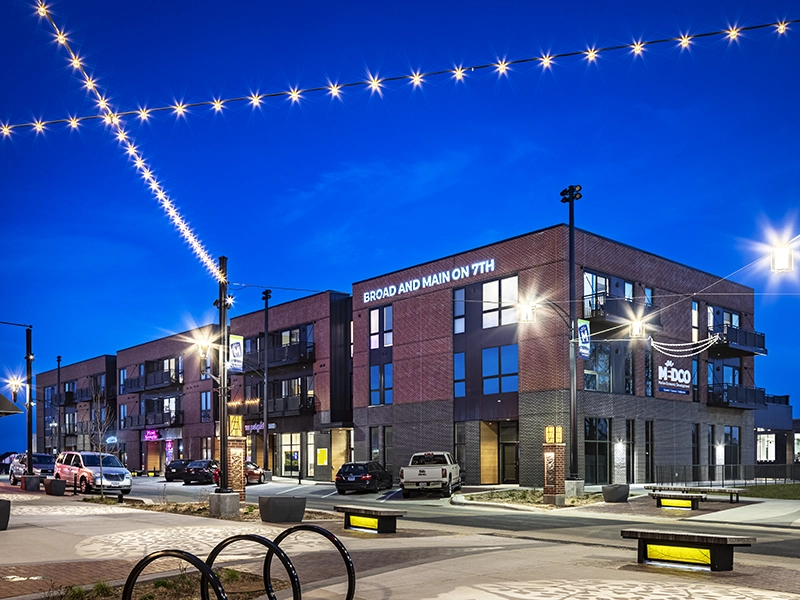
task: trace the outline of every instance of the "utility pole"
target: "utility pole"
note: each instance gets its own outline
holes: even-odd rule
[[[271,297],[271,290],[268,289],[263,292],[262,297],[264,301],[264,334],[262,350],[263,352],[263,421],[264,425],[263,434],[263,466],[264,470],[269,470],[269,429],[268,384],[268,360],[269,362],[268,348],[269,334],[268,336],[269,322],[269,301]]]
[[[61,397],[61,364],[62,358],[59,354],[57,357],[57,381],[56,400],[57,424],[56,433],[57,431],[56,440],[56,446],[57,454],[61,452],[63,448],[61,441],[62,430],[61,421],[62,404]]]
[[[32,350],[32,326],[26,327],[26,364],[27,408],[27,460],[26,471],[27,475],[33,475],[33,404],[32,381],[32,365],[34,358]]]

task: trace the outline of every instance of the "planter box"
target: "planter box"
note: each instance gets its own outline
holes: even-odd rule
[[[66,481],[62,479],[55,479],[49,478],[44,480],[44,488],[47,495],[59,496],[63,496],[65,492],[66,488]]]
[[[271,497],[263,496],[259,498],[259,508],[262,521],[272,523],[286,523],[290,522],[297,523],[302,522],[306,505],[306,497],[291,497],[275,496]]]
[[[7,530],[10,514],[10,508],[11,504],[10,500],[6,500],[0,499],[0,531]]]
[[[240,501],[239,494],[235,492],[215,493],[209,494],[209,509],[212,516],[227,518],[231,518],[238,517],[239,513]]]
[[[20,477],[21,483],[20,489],[26,491],[39,491],[40,487],[40,476],[35,476],[24,475]]]
[[[616,503],[627,502],[629,491],[629,485],[625,484],[613,484],[611,485],[606,485],[602,486],[602,492],[605,503]]]

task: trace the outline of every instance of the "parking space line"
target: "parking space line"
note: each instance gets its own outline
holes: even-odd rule
[[[328,494],[323,496],[323,498],[326,498],[332,496],[339,493],[337,492],[339,491],[334,491]]]
[[[279,492],[275,495],[278,495],[286,493],[302,488],[304,486],[296,486],[280,492]]]

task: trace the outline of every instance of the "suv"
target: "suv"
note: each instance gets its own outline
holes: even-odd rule
[[[107,491],[119,491],[123,494],[130,493],[132,485],[132,475],[119,460],[115,455],[95,452],[83,452],[67,451],[60,454],[55,462],[55,477],[70,482],[77,481],[81,493],[86,493],[95,488],[101,488]],[[102,476],[101,473],[101,459],[102,461]]]
[[[342,464],[335,477],[335,486],[338,493],[343,495],[348,491],[358,491],[377,492],[381,489],[392,489],[393,485],[392,475],[377,462],[372,461],[368,462],[353,462]]]
[[[54,471],[54,460],[51,455],[42,453],[32,453],[33,465],[33,475],[43,477],[41,478],[53,477]],[[19,453],[15,458],[10,465],[9,476],[9,483],[14,486],[20,481],[22,476],[26,474],[27,457],[27,453]]]

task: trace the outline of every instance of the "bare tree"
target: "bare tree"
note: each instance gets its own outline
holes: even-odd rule
[[[107,451],[110,445],[107,441],[107,434],[115,424],[116,418],[115,407],[107,402],[104,383],[99,375],[88,377],[91,396],[91,403],[89,425],[90,446],[100,454],[100,474],[101,482],[104,482],[103,467],[103,453]],[[101,484],[100,489],[101,497],[104,497],[105,487]]]

